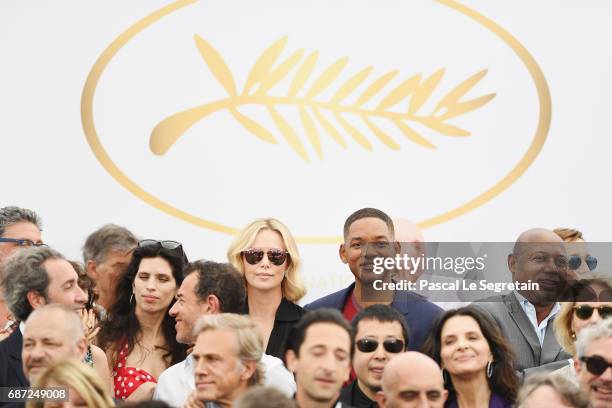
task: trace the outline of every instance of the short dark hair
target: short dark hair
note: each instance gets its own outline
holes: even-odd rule
[[[344,224],[343,233],[345,239],[348,235],[349,229],[352,224],[357,221],[364,218],[378,218],[386,223],[393,238],[395,235],[395,233],[392,219],[384,212],[375,208],[363,208],[356,211],[349,216],[346,220]]]
[[[405,349],[407,349],[409,341],[409,328],[403,315],[395,309],[390,306],[382,304],[376,304],[367,307],[359,312],[352,320],[351,324],[356,335],[359,323],[364,320],[374,320],[383,323],[388,323],[397,322],[401,325],[403,338],[405,345]]]
[[[194,272],[198,272],[198,281],[194,291],[199,301],[205,300],[209,295],[213,295],[217,297],[220,303],[221,313],[234,313],[239,314],[244,312],[246,300],[246,290],[244,280],[241,274],[229,263],[221,263],[210,261],[199,260],[187,264],[184,270],[185,277]]]
[[[328,323],[335,324],[348,332],[350,338],[351,350],[351,359],[352,357],[352,345],[354,342],[354,330],[338,310],[329,308],[323,308],[307,312],[291,329],[287,338],[285,351],[283,354],[283,359],[286,364],[286,352],[292,350],[299,358],[299,350],[305,339],[307,329],[311,326],[318,323]]]

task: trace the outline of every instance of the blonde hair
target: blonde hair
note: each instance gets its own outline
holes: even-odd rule
[[[113,400],[107,390],[107,386],[102,380],[94,369],[79,361],[74,359],[69,359],[60,362],[48,368],[38,379],[35,385],[37,387],[46,387],[53,383],[71,388],[78,393],[90,408],[109,408],[115,406]],[[37,401],[26,403],[26,408],[42,408],[45,401]]]
[[[283,223],[276,219],[272,218],[264,218],[256,220],[240,231],[228,249],[227,256],[230,263],[244,276],[245,268],[242,252],[251,247],[258,233],[263,230],[271,230],[279,233],[289,254],[285,275],[281,284],[282,296],[294,303],[300,300],[306,294],[306,288],[301,278],[300,274],[301,260],[295,240],[289,230]]]
[[[560,302],[561,307],[554,319],[554,330],[555,336],[558,342],[563,348],[567,352],[572,355],[576,354],[575,342],[576,340],[576,333],[573,332],[571,328],[574,309],[576,302],[575,293],[572,301],[568,301]],[[577,281],[580,282],[588,281],[588,286],[592,286],[601,285],[608,288],[612,288],[612,280],[606,277],[596,276],[587,280]],[[567,298],[563,300],[568,300]]]
[[[261,361],[263,354],[263,343],[261,334],[259,328],[248,316],[228,313],[205,315],[199,318],[194,329],[194,334],[196,337],[203,332],[210,330],[225,330],[234,332],[234,336],[238,347],[238,359],[242,362],[247,362],[252,361],[256,363],[256,368],[253,374],[248,381],[248,387],[261,384],[264,378],[264,367]]]
[[[556,234],[565,242],[575,242],[580,240],[584,241],[582,232],[576,229],[566,228],[557,228],[552,231]]]

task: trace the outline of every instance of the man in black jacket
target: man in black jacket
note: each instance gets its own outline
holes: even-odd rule
[[[340,399],[341,401],[357,408],[377,408],[376,393],[380,391],[384,368],[391,358],[407,349],[409,337],[407,325],[403,315],[388,305],[372,305],[359,312],[352,321],[352,326],[355,333],[355,348],[352,360],[357,379],[343,388]]]
[[[29,382],[23,372],[22,365],[22,351],[24,324],[32,311],[49,303],[57,303],[65,305],[74,310],[83,310],[88,297],[78,286],[78,275],[69,262],[59,253],[47,247],[40,247],[20,251],[6,263],[4,269],[5,277],[3,284],[8,307],[16,318],[21,322],[11,335],[0,343],[0,387],[29,387]]]

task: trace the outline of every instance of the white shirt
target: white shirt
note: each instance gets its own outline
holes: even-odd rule
[[[195,361],[191,353],[186,359],[168,368],[160,374],[153,398],[155,400],[162,400],[174,407],[181,407],[195,388]],[[276,357],[264,354],[261,361],[264,366],[264,383],[265,385],[274,387],[285,394],[290,397],[296,392],[296,386],[293,376],[284,366],[282,361]]]
[[[560,305],[557,301],[547,316],[538,324],[535,306],[519,293],[515,291],[515,294],[523,310],[534,328],[540,344],[541,346],[543,343],[547,326],[550,319],[558,313],[560,309]]]

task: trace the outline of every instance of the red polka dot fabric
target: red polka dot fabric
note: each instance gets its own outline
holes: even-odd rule
[[[135,390],[144,383],[149,382],[157,383],[156,379],[146,371],[135,367],[126,367],[126,362],[128,345],[125,343],[120,352],[116,363],[113,369],[114,388],[115,392],[115,398],[125,400]]]

